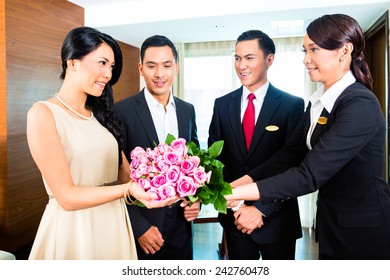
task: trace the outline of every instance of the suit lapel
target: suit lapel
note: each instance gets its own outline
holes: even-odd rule
[[[255,150],[256,146],[260,144],[261,139],[265,133],[265,129],[268,125],[272,125],[271,120],[276,112],[280,104],[280,99],[279,101],[280,94],[274,90],[273,86],[270,84],[265,97],[263,103],[260,113],[257,120],[255,128],[250,147],[249,151],[249,155]]]
[[[231,125],[232,131],[235,137],[237,142],[237,146],[244,157],[246,156],[247,150],[246,152],[245,140],[242,128],[241,121],[241,103],[242,91],[243,87],[242,87],[233,92],[229,101],[229,102],[227,110],[228,110],[229,120]]]
[[[143,127],[146,132],[150,142],[150,147],[154,147],[154,142],[157,141],[156,145],[157,143],[158,145],[158,138],[156,130],[153,121],[150,111],[145,98],[145,94],[143,90],[142,90],[138,96],[137,94],[136,100],[138,104],[135,106],[135,110],[138,116]]]
[[[174,100],[176,108],[176,113],[178,125],[178,130],[179,138],[182,138],[187,139],[189,129],[188,124],[187,114],[184,107],[178,98],[174,97]]]
[[[327,123],[329,116],[329,114],[325,108],[324,108],[320,115],[321,117],[325,117],[327,121],[326,122],[326,123],[321,124],[317,122],[317,123],[312,134],[310,141],[311,146],[314,147],[314,146],[317,142],[320,136],[323,132],[327,130]]]

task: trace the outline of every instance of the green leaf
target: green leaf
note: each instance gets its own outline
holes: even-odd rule
[[[223,148],[224,142],[225,141],[221,140],[216,142],[215,142],[209,147],[208,152],[208,153],[211,157],[216,158],[221,153]]]
[[[233,194],[232,193],[232,188],[230,184],[225,182],[223,184],[223,188],[220,193],[220,194],[224,196],[225,195]]]
[[[188,197],[188,198],[192,203],[197,201],[199,198],[200,197],[196,196],[191,195],[189,196]]]
[[[217,211],[221,213],[226,214],[227,208],[227,203],[226,199],[222,196],[219,196],[217,200],[214,203],[214,207]]]
[[[167,134],[167,136],[165,142],[166,144],[171,145],[171,143],[175,140],[177,139],[171,134]]]
[[[199,155],[200,151],[196,144],[192,142],[188,142],[187,144],[186,142],[186,145],[188,149],[188,154],[195,156]]]

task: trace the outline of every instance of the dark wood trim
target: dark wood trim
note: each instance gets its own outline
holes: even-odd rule
[[[390,78],[390,71],[389,64],[390,66],[389,49],[389,11],[387,10],[383,15],[379,17],[377,21],[365,32],[365,40],[369,43],[371,39],[375,37],[379,33],[385,31],[385,43],[386,41],[385,52],[386,62],[385,69],[387,78],[385,80],[385,86],[386,102],[387,100],[385,111],[385,115],[387,127],[387,139],[385,147],[385,155],[386,153],[385,162],[385,172],[386,180],[390,183],[389,161],[390,163],[390,110],[389,112],[390,106],[390,88],[389,84]]]

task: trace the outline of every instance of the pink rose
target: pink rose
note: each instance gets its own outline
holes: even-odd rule
[[[193,157],[188,157],[188,158],[182,161],[181,166],[181,170],[187,175],[192,173],[198,166],[200,162],[200,158],[196,156],[191,156]]]
[[[133,158],[130,164],[130,168],[133,169],[139,168],[138,167],[140,163],[139,159],[136,157],[134,158]]]
[[[155,198],[154,201],[158,202],[163,200],[160,195],[158,188],[152,188],[154,187],[151,188],[146,192],[155,193],[157,196],[156,200]]]
[[[136,176],[137,178],[141,178],[142,176],[143,175],[147,174],[151,172],[151,170],[150,166],[145,164],[141,163],[136,170]]]
[[[166,153],[166,152],[170,152],[174,150],[171,147],[165,143],[160,143],[155,149],[158,154],[162,155]]]
[[[130,156],[132,159],[146,154],[146,151],[142,148],[138,146],[132,150],[130,154]]]
[[[155,150],[149,150],[147,154],[149,159],[152,161],[156,162],[161,160],[162,159],[162,155],[160,154]]]
[[[181,159],[180,155],[175,152],[167,152],[163,155],[166,163],[170,165],[179,165],[181,163]]]
[[[166,178],[168,182],[175,183],[177,182],[179,178],[181,173],[180,172],[180,168],[176,166],[172,165],[173,166],[170,166],[166,173]]]
[[[171,165],[168,165],[165,161],[161,160],[160,161],[154,162],[154,170],[159,173],[166,173],[170,166]]]
[[[169,197],[177,195],[174,187],[170,185],[165,185],[158,188],[158,193],[159,197],[163,200]]]
[[[146,190],[150,189],[151,188],[151,184],[150,179],[146,178],[140,178],[138,181],[139,185],[145,189]]]
[[[194,181],[191,177],[183,176],[181,176],[177,184],[177,192],[181,198],[186,196],[193,195],[196,193],[196,187]]]
[[[180,138],[173,141],[172,140],[171,146],[174,150],[176,152],[181,156],[183,157],[183,156],[187,155],[188,149],[186,146],[186,140],[182,138]]]
[[[194,175],[193,175],[195,182],[201,185],[205,182],[208,183],[211,177],[212,172],[210,170],[207,174],[205,171],[204,167],[200,166],[194,171]]]
[[[151,185],[154,187],[159,188],[161,186],[165,185],[167,183],[166,178],[163,174],[159,174],[155,176],[151,181]]]
[[[141,154],[134,158],[134,159],[138,159],[140,165],[141,164],[146,165],[150,165],[150,160],[146,153],[145,154]]]
[[[132,180],[139,181],[137,180],[141,177],[138,177],[136,170],[137,169],[131,169],[130,172],[130,177]]]

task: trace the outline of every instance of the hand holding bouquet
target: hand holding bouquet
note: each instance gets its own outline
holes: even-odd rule
[[[186,140],[181,138],[177,139],[173,136],[169,134],[166,139],[166,142],[158,145],[153,149],[149,148],[145,149],[137,147],[131,152],[130,177],[148,192],[153,192],[157,194],[157,202],[173,196],[177,195],[190,201],[190,203],[200,200],[202,204],[212,204],[216,210],[222,213],[226,213],[227,206],[227,202],[223,195],[232,194],[232,189],[230,184],[223,181],[223,164],[215,158],[221,153],[223,146],[223,141],[219,141],[210,146],[207,151],[199,149],[194,143],[190,142],[186,143]]]

